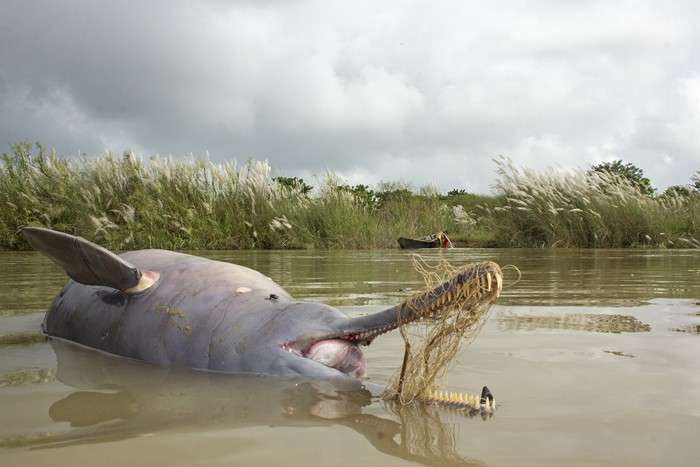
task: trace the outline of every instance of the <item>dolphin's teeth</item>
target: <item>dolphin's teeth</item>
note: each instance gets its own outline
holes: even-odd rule
[[[487,290],[490,291],[492,290],[492,279],[491,274],[487,272],[486,274],[487,282]]]

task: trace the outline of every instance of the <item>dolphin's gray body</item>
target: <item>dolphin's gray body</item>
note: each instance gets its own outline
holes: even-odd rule
[[[473,278],[464,272],[420,298],[372,315],[352,319],[332,307],[318,303],[296,301],[283,289],[269,278],[251,269],[237,265],[169,251],[147,250],[129,252],[118,256],[81,238],[41,228],[24,228],[23,233],[32,246],[48,255],[73,278],[53,301],[43,323],[44,333],[113,354],[161,365],[229,372],[322,378],[364,376],[365,362],[358,344],[368,344],[377,336],[435,310],[451,299],[455,288]]]
[[[104,286],[86,286],[74,281],[69,282],[53,302],[44,322],[44,331],[48,334],[108,352],[164,366],[174,366],[223,371],[283,375],[332,376],[338,371],[286,351],[282,345],[308,334],[328,334],[349,319],[337,310],[321,304],[298,302],[269,278],[253,270],[233,264],[163,250],[145,250],[126,253],[120,257],[142,270],[159,271],[160,277],[156,284],[143,292],[131,295]]]

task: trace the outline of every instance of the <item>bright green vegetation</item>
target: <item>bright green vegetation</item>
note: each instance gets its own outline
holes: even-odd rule
[[[376,248],[395,247],[398,236],[417,237],[445,229],[458,244],[472,246],[601,247],[656,246],[667,247],[700,247],[696,239],[700,214],[699,186],[673,187],[657,197],[642,172],[629,164],[602,164],[590,170],[572,173],[536,172],[518,169],[505,160],[497,161],[499,177],[496,196],[482,196],[455,189],[444,195],[429,187],[416,190],[402,183],[384,183],[373,189],[364,185],[349,186],[330,173],[312,187],[298,177],[274,176],[267,162],[251,161],[241,167],[231,162],[218,163],[197,159],[117,157],[110,155],[72,159],[60,158],[41,147],[22,143],[0,157],[0,249],[25,249],[29,247],[16,232],[23,225],[40,225],[76,234],[114,249],[158,248],[177,249],[317,248]]]

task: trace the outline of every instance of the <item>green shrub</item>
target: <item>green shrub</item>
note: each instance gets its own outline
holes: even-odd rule
[[[0,158],[0,249],[29,248],[17,231],[23,225],[40,225],[79,235],[115,249],[156,248],[181,249],[298,248],[349,248],[395,247],[398,236],[420,236],[441,230],[460,228],[449,207],[437,196],[418,196],[410,190],[382,190],[376,193],[365,186],[346,187],[331,173],[323,179],[315,192],[301,179],[293,177],[272,177],[271,167],[266,162],[250,161],[241,167],[232,162],[214,163],[207,160],[152,157],[146,160],[127,152],[122,158],[109,154],[92,158],[65,159],[48,152],[42,146],[19,143]]]

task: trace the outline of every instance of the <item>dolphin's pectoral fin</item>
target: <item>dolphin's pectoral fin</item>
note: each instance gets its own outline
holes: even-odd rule
[[[135,293],[145,290],[153,284],[159,276],[158,272],[141,271],[135,266],[106,249],[83,238],[39,227],[24,227],[20,231],[33,248],[43,253],[64,269],[68,276],[77,282],[87,285],[98,285],[110,287],[128,293]]]

